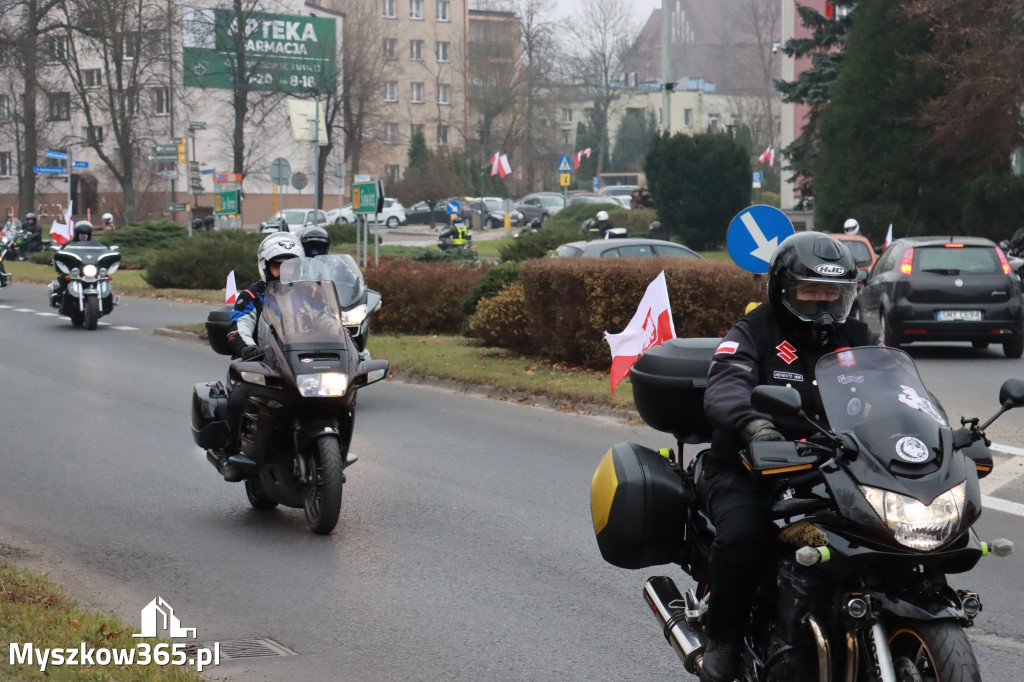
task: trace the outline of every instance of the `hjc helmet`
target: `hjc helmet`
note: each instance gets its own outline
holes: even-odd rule
[[[109,223],[113,221],[114,216],[110,213],[104,213],[102,217],[103,222],[105,223]]]
[[[844,221],[844,231],[846,234],[855,235],[859,234],[859,222],[855,219],[851,218]]]
[[[306,256],[311,257],[329,253],[330,239],[328,232],[324,228],[317,226],[312,226],[304,229],[301,235],[300,240]]]
[[[263,240],[257,250],[258,270],[262,281],[267,282],[271,280],[267,267],[270,262],[302,257],[303,253],[302,246],[294,236],[288,233],[279,232],[270,235]]]
[[[93,226],[91,222],[85,220],[75,223],[73,230],[73,241],[90,241],[93,233]]]
[[[609,218],[608,213],[605,211],[599,211],[596,215],[596,220],[601,221],[607,221]]]
[[[857,293],[857,268],[851,252],[837,239],[829,235],[816,232],[799,232],[785,239],[774,252],[770,261],[768,287],[769,300],[773,308],[791,329],[811,332],[817,341],[823,342],[830,332],[846,321]],[[817,300],[800,296],[800,290],[805,283],[824,285],[826,300],[821,300],[822,288],[818,288]]]

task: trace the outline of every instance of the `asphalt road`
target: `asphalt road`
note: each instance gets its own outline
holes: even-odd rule
[[[226,360],[197,343],[152,335],[158,325],[202,321],[207,307],[126,298],[94,333],[74,328],[64,318],[48,317],[43,288],[17,284],[0,293],[0,414],[0,558],[44,570],[86,601],[138,623],[139,610],[159,594],[204,642],[269,638],[296,654],[224,662],[212,675],[237,680],[663,680],[683,678],[682,668],[641,599],[642,582],[651,574],[670,574],[685,588],[689,582],[677,568],[624,571],[603,563],[593,540],[589,512],[589,483],[595,466],[610,443],[631,440],[655,447],[671,445],[666,435],[609,419],[568,414],[446,390],[391,381],[369,387],[360,397],[353,449],[361,458],[350,470],[339,528],[329,537],[311,535],[299,510],[251,511],[240,484],[224,483],[191,441],[188,423],[192,384],[223,377]],[[956,584],[980,590],[985,608],[971,634],[986,679],[1017,679],[1024,642],[1024,620],[1018,597],[1024,571],[1016,556],[987,559]],[[993,412],[1000,380],[1024,374],[1024,361],[1004,360],[997,352],[959,348],[913,350],[928,386],[943,399],[950,414]],[[986,493],[1024,509],[1021,457],[1003,455]],[[1008,537],[1024,550],[1017,514],[989,509],[977,526],[983,538]],[[991,428],[994,439],[1021,448],[1021,416],[1013,414]]]

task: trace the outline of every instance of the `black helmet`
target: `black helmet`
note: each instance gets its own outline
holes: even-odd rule
[[[216,218],[212,215],[208,215],[203,218],[203,224],[206,229],[211,229],[215,226]]]
[[[857,293],[857,268],[849,249],[832,236],[816,232],[801,232],[790,236],[781,243],[772,256],[769,268],[768,290],[770,303],[785,322],[793,329],[810,331],[818,341],[824,341],[832,330],[844,323],[850,311]]]
[[[541,227],[542,225],[542,220],[539,218],[533,218],[530,223],[530,227],[533,229],[537,229]]]
[[[93,227],[92,223],[86,220],[84,220],[76,223],[73,229],[73,241],[90,241],[93,233]]]
[[[324,228],[317,226],[312,226],[304,229],[300,237],[300,241],[307,257],[328,254],[330,245],[330,238],[328,232]]]
[[[31,212],[30,212],[26,214],[25,219],[26,224],[30,221],[36,222],[37,221],[37,217],[35,213]]]
[[[193,230],[198,230],[202,228],[203,224],[202,219],[198,218],[193,218],[191,222],[191,226]]]

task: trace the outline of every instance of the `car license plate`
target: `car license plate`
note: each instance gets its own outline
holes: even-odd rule
[[[979,310],[941,310],[937,312],[937,320],[942,321],[982,321],[982,312]]]

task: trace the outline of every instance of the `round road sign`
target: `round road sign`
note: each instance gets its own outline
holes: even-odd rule
[[[284,185],[288,184],[291,174],[290,164],[287,159],[280,157],[273,160],[270,166],[270,176],[273,183],[277,185]]]
[[[304,173],[300,172],[295,172],[291,177],[291,183],[294,188],[300,190],[306,186],[308,182],[307,177]]]

